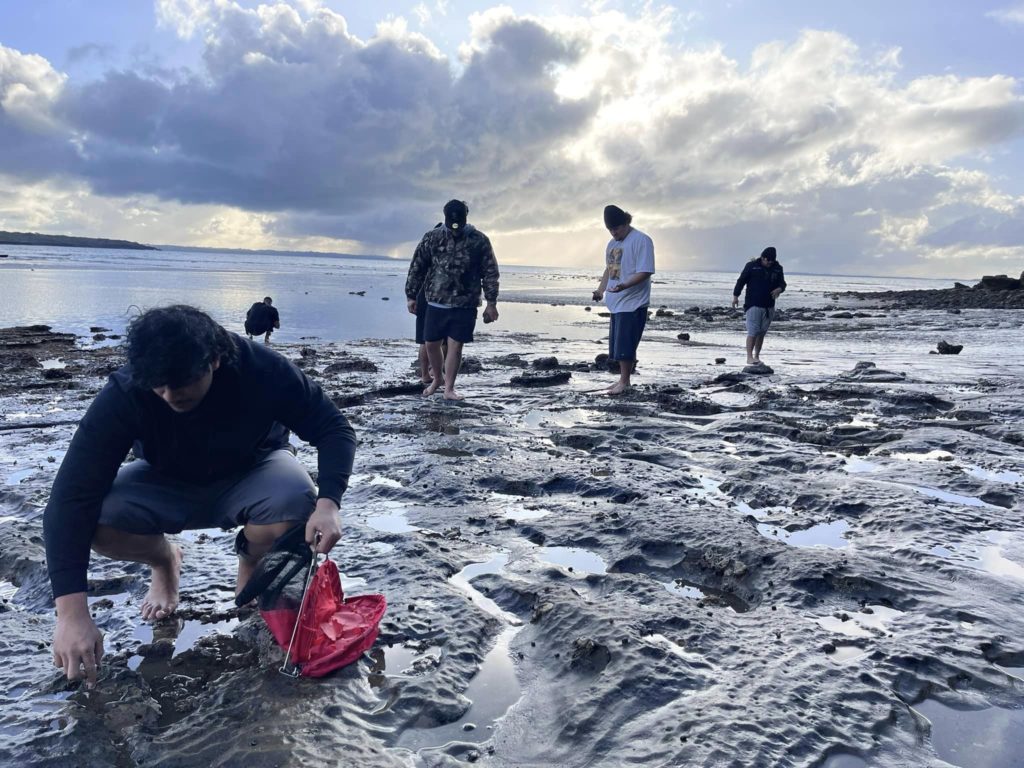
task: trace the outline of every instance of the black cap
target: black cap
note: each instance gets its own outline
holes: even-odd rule
[[[632,216],[617,206],[613,205],[607,205],[604,209],[604,222],[606,228],[611,229],[623,224],[630,224]]]
[[[464,201],[453,199],[445,204],[443,211],[445,219],[445,225],[453,229],[464,229],[466,225],[469,210],[468,206]]]
[[[761,253],[760,258],[763,258],[773,262],[777,260],[777,256],[775,247],[768,246]]]

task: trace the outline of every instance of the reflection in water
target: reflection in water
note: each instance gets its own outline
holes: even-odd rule
[[[537,552],[537,556],[541,561],[565,567],[574,572],[581,572],[599,574],[606,573],[607,567],[603,560],[597,555],[585,549],[569,547],[540,547]]]
[[[782,541],[790,545],[800,547],[825,547],[839,549],[847,547],[849,543],[844,537],[850,525],[844,520],[837,520],[832,522],[819,524],[806,529],[794,531],[788,531],[780,527],[763,523],[758,525],[758,531],[764,536]]]
[[[1018,709],[1014,710],[994,707],[978,710],[964,710],[954,709],[929,698],[912,707],[931,722],[931,742],[940,758],[953,765],[965,768],[1021,768],[1021,746],[1024,742],[1024,710]]]

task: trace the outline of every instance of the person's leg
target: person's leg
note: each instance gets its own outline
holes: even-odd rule
[[[461,400],[465,397],[455,390],[455,383],[462,359],[463,342],[448,337],[448,350],[445,357],[444,370],[444,398],[448,400]]]
[[[178,603],[178,588],[183,554],[181,548],[169,542],[164,533],[180,532],[184,527],[187,509],[202,504],[201,494],[196,489],[160,475],[145,461],[137,460],[122,467],[102,504],[97,528],[91,546],[97,554],[116,560],[142,563],[151,566],[151,584],[140,609],[144,620],[159,620],[173,613]]]
[[[609,395],[618,395],[627,391],[631,384],[631,376],[636,366],[636,352],[646,323],[647,307],[642,307],[635,311],[612,314],[616,321],[613,325],[612,335],[610,339],[615,359],[619,360],[619,380],[605,391]]]
[[[630,380],[634,360],[619,360],[620,372],[618,381],[606,390],[607,395],[617,395],[627,391],[630,386]]]
[[[262,557],[269,551],[274,541],[296,525],[305,522],[314,509],[316,501],[315,488],[308,474],[289,450],[279,450],[272,453],[227,487],[215,502],[214,517],[216,524],[225,529],[244,524],[243,534],[245,541],[244,553],[239,555],[236,595],[245,586]]]
[[[755,363],[760,363],[760,353],[764,342],[765,334],[763,333],[756,336],[753,349],[753,358]]]
[[[757,337],[749,335],[746,338],[746,361],[747,365],[751,365],[755,363],[754,353],[754,349]]]
[[[443,380],[444,360],[442,354],[441,347],[442,341],[427,341],[425,344],[428,363],[432,377],[431,383],[424,389],[422,394],[425,396],[433,395],[443,384]]]
[[[134,534],[104,525],[98,525],[91,549],[98,554],[114,560],[136,562],[151,566],[151,584],[141,606],[141,617],[147,621],[163,619],[171,614],[177,607],[181,565],[183,554],[181,548],[171,544],[163,534]]]
[[[418,362],[421,381],[425,384],[431,384],[433,380],[430,370],[430,366],[425,343],[420,343],[418,351]]]

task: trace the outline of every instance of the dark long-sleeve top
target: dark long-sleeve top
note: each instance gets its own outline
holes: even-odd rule
[[[254,465],[271,452],[288,446],[289,430],[318,449],[318,497],[340,502],[353,466],[356,437],[347,419],[312,380],[279,353],[232,334],[239,353],[237,362],[221,365],[214,373],[210,391],[192,412],[176,414],[154,392],[133,385],[130,364],[113,373],[82,419],[56,477],[44,515],[44,535],[48,569],[54,596],[86,591],[91,542],[94,537],[101,506],[129,449],[166,476],[201,485],[215,482]]]
[[[762,265],[760,259],[755,259],[748,262],[744,267],[734,287],[733,296],[738,297],[746,285],[746,293],[744,299],[744,311],[754,306],[765,308],[771,308],[775,306],[775,298],[771,296],[772,291],[779,287],[784,292],[787,286],[782,265],[777,261],[766,267]]]
[[[447,227],[441,225],[427,232],[415,250],[408,273],[405,291],[407,298],[414,300],[422,287],[428,302],[453,307],[477,307],[480,303],[481,289],[487,302],[496,302],[499,290],[499,269],[489,238],[471,225],[467,225],[464,233],[457,239]]]

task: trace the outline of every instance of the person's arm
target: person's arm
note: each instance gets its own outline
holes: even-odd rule
[[[733,292],[732,306],[737,306],[739,297],[745,285],[748,283],[753,262],[748,262],[744,267],[734,287]]]
[[[772,298],[776,300],[781,293],[785,291],[787,284],[785,280],[783,268],[781,264],[777,264],[779,275],[779,284],[772,292]]]
[[[632,274],[629,278],[619,283],[608,291],[613,292],[619,292],[626,289],[640,284],[647,280],[649,280],[653,274],[652,272],[637,272]]]
[[[276,329],[280,329],[280,316],[279,312],[276,307],[271,307],[272,313],[273,327]]]
[[[410,264],[405,287],[408,309],[411,314],[416,314],[416,299],[419,292],[422,287],[431,262],[431,253],[427,243],[428,234],[423,237],[415,250]]]
[[[603,299],[603,295],[606,289],[610,274],[610,266],[607,265],[600,280],[598,288],[593,292],[592,297],[594,301],[600,301]]]
[[[499,281],[500,275],[497,261],[491,243],[485,235],[481,246],[482,250],[481,263],[481,282],[486,305],[483,314],[483,319],[486,324],[498,320],[497,302],[499,290]]]
[[[111,380],[93,402],[80,423],[58,472],[43,517],[44,538],[48,570],[57,608],[57,619],[53,639],[53,662],[63,669],[68,679],[84,678],[94,683],[103,654],[103,638],[90,615],[87,600],[87,574],[92,539],[95,535],[101,505],[135,436],[134,420],[131,408],[124,394]]]
[[[318,449],[318,496],[314,512],[307,523],[305,540],[313,544],[315,531],[319,530],[323,536],[317,551],[323,553],[329,552],[341,537],[338,513],[341,497],[345,490],[353,467],[356,444],[355,433],[347,419],[327,397],[319,386],[282,356],[272,372],[275,402],[278,408],[275,419],[294,432],[301,439]]]

